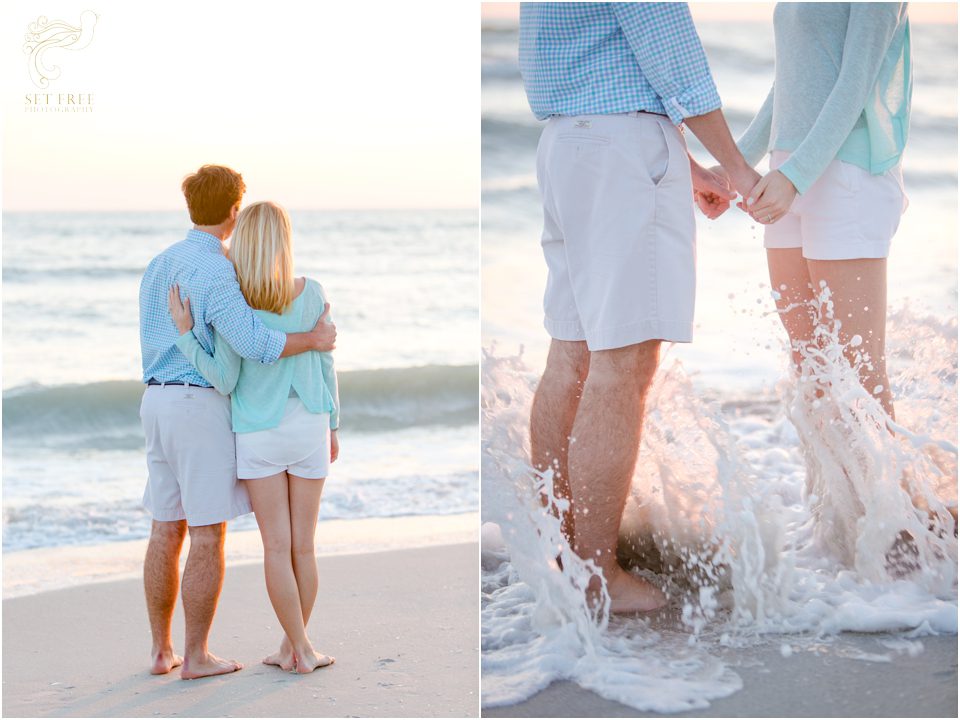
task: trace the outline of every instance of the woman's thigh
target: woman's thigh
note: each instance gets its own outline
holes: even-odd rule
[[[284,472],[275,475],[251,480],[242,480],[249,494],[263,541],[265,550],[281,551],[285,549],[289,552],[291,544],[291,520],[288,491],[288,475]]]
[[[810,276],[816,288],[823,282],[829,290],[833,306],[833,317],[839,324],[839,338],[846,344],[855,334],[862,338],[858,350],[870,352],[873,360],[882,362],[885,337],[887,298],[887,262],[884,257],[846,260],[807,260]]]
[[[768,270],[777,309],[781,321],[787,331],[793,347],[798,343],[807,344],[813,342],[815,321],[813,282],[810,275],[807,262],[803,257],[801,248],[787,248],[767,249]],[[794,348],[794,359],[799,363],[799,356]]]
[[[312,479],[289,475],[289,514],[293,547],[294,551],[312,551],[314,546],[314,537],[318,518],[320,502],[325,479]]]

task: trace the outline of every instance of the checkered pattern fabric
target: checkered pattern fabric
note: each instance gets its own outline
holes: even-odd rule
[[[195,324],[193,332],[205,351],[212,354],[214,346],[213,329],[221,334],[241,356],[268,364],[276,362],[286,343],[285,333],[268,329],[247,304],[241,292],[232,263],[224,256],[220,240],[216,236],[192,229],[184,240],[170,247],[151,261],[141,282],[139,299],[141,347],[144,383],[151,378],[164,382],[185,382],[210,387],[209,383],[184,356],[175,344],[179,334],[168,310],[168,291],[172,285],[179,284],[182,298],[189,297]]]
[[[552,115],[611,114],[638,110],[666,115],[677,125],[686,117],[701,115],[719,108],[721,104],[703,49],[686,3],[666,2],[632,3],[527,2],[521,4],[519,62],[529,103],[537,118],[544,119]]]

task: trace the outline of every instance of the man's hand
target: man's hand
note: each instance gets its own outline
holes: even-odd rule
[[[700,165],[690,156],[691,173],[695,200],[702,213],[710,219],[715,219],[724,213],[730,206],[732,200],[736,198],[736,193],[731,191],[725,174],[715,172],[715,169],[707,170]]]
[[[331,451],[330,460],[331,463],[335,462],[338,458],[339,454],[339,443],[338,439],[337,430],[330,430]]]
[[[313,349],[323,352],[334,351],[337,335],[336,326],[333,322],[329,320],[330,304],[325,302],[324,309],[317,322],[313,330],[310,331],[311,341]]]
[[[685,118],[684,123],[703,144],[707,151],[722,165],[733,188],[745,199],[760,179],[760,175],[749,166],[737,147],[731,135],[722,111],[718,109],[704,114]]]
[[[172,317],[180,335],[182,335],[192,330],[194,324],[190,307],[190,301],[188,297],[182,303],[180,299],[179,286],[175,285],[170,288],[168,295],[168,306]]]
[[[747,198],[744,209],[758,222],[765,225],[775,223],[787,213],[798,193],[794,185],[788,178],[775,169],[762,178]]]

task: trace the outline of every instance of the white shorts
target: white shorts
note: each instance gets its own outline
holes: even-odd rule
[[[246,490],[237,482],[234,437],[232,430],[230,400],[211,388],[201,388],[178,385],[147,386],[142,399],[140,414],[146,440],[148,478],[142,503],[156,521],[186,520],[189,526],[217,524],[250,512],[251,506]]]
[[[681,342],[691,342],[695,292],[695,226],[690,169],[683,136],[666,117],[638,112],[612,115],[556,116],[549,119],[539,142],[536,170],[544,207],[544,225],[541,243],[549,273],[544,298],[545,328],[555,340],[585,341],[591,351],[619,348],[653,339]]]
[[[868,171],[855,165],[835,159],[805,193],[796,197],[788,213],[775,223],[765,227],[764,247],[770,249],[802,248],[802,257],[814,260],[839,260],[887,257],[893,237],[908,203],[904,192],[901,167],[897,166],[880,175],[873,175]],[[775,170],[789,157],[790,153],[774,150],[771,155],[770,168]]]
[[[308,479],[321,479],[327,477],[330,464],[330,413],[310,413],[298,397],[292,397],[288,399],[284,415],[278,427],[260,431],[236,434],[237,473],[240,479],[258,479],[278,474],[285,471],[289,474]]]

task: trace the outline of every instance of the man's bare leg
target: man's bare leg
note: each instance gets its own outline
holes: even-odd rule
[[[568,454],[570,437],[589,367],[590,355],[585,341],[562,341],[554,339],[551,343],[545,370],[533,398],[531,413],[531,457],[533,466],[539,471],[553,470],[554,493],[557,497],[569,500],[571,496],[568,478]],[[572,545],[574,529],[573,513],[567,512],[562,521],[562,530]]]
[[[616,561],[616,549],[621,519],[638,454],[646,395],[658,364],[660,340],[654,340],[618,349],[591,352],[588,375],[573,428],[569,457],[569,477],[575,517],[575,550],[583,559],[592,559],[602,570],[611,599],[611,611],[627,613],[655,610],[665,604],[665,598],[658,588],[622,569]],[[592,595],[600,590],[600,580],[595,577],[588,590]]]
[[[181,676],[184,680],[234,672],[243,668],[237,661],[221,659],[208,651],[208,638],[223,583],[225,565],[223,548],[225,533],[225,522],[213,525],[189,527],[191,543],[182,582],[182,592],[186,629],[186,643],[184,660]]]
[[[153,521],[144,564],[144,587],[152,637],[152,662],[150,672],[154,674],[165,674],[182,664],[183,658],[174,653],[172,640],[171,625],[179,588],[179,557],[186,531],[186,521]]]

